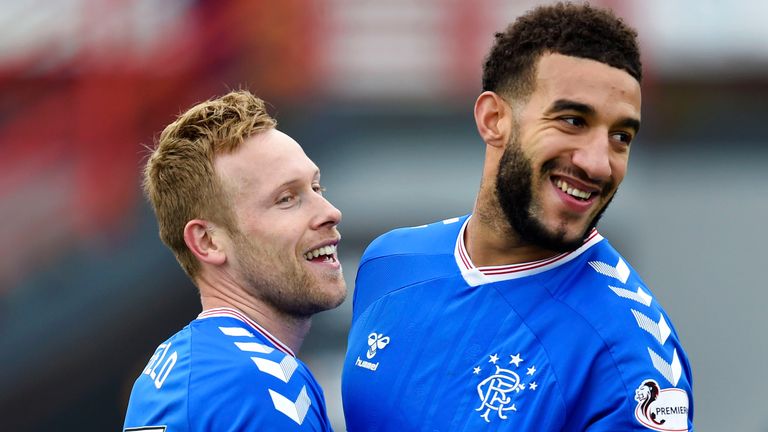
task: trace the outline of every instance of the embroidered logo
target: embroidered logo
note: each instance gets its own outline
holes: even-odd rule
[[[683,390],[676,388],[661,389],[655,380],[650,379],[643,382],[635,391],[635,399],[638,403],[635,412],[636,419],[644,426],[652,430],[668,432],[688,432],[688,419],[689,401],[687,393]]]
[[[490,375],[483,379],[476,387],[480,404],[474,411],[482,412],[481,416],[486,422],[491,423],[490,413],[494,412],[499,419],[504,420],[508,419],[507,411],[517,412],[518,408],[515,402],[523,391],[536,391],[538,384],[534,380],[534,376],[537,371],[534,365],[527,367],[524,376],[528,381],[523,383],[523,379],[516,371],[524,360],[518,353],[510,356],[509,365],[514,365],[515,371],[511,366],[502,367],[497,364],[500,359],[497,354],[490,355],[488,362],[493,364],[495,370],[491,370]],[[477,365],[473,370],[473,375],[479,375],[484,368]]]
[[[388,345],[390,341],[389,337],[382,334],[378,334],[373,331],[368,337],[368,344],[369,348],[366,354],[367,359],[372,359],[376,354],[378,350],[382,350]]]
[[[366,358],[369,360],[374,358],[379,351],[384,349],[390,342],[390,337],[380,333],[373,332],[368,335],[367,342],[368,348],[366,352]],[[358,356],[355,362],[356,366],[373,371],[376,371],[379,365],[379,362],[374,362],[363,360]]]

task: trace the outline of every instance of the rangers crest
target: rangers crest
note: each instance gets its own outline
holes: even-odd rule
[[[480,404],[474,411],[482,412],[481,416],[486,422],[491,423],[490,413],[494,412],[499,419],[504,420],[508,419],[508,412],[518,412],[517,401],[521,392],[528,391],[535,392],[538,386],[534,378],[537,368],[533,365],[526,368],[523,377],[528,378],[526,383],[517,371],[523,359],[518,353],[510,356],[508,364],[513,366],[502,367],[498,365],[499,359],[497,354],[490,355],[488,362],[493,364],[494,369],[490,369],[490,375],[483,379],[476,387]],[[473,370],[473,375],[479,375],[484,367],[476,366]]]

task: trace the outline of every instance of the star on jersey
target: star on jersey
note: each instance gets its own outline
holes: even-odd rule
[[[538,388],[538,384],[532,378],[537,372],[535,365],[525,366],[526,371],[524,375],[517,372],[524,360],[520,353],[509,354],[509,365],[514,365],[514,371],[511,366],[506,368],[497,364],[499,360],[499,353],[488,354],[488,362],[493,364],[494,368],[477,384],[476,389],[481,405],[474,410],[481,413],[480,417],[488,423],[497,419],[501,421],[508,420],[510,412],[515,414],[532,396],[525,396],[526,390],[533,392]],[[472,375],[479,375],[482,370],[480,366],[475,366],[472,370]],[[492,411],[496,416],[490,417]],[[525,383],[523,379],[530,380]]]

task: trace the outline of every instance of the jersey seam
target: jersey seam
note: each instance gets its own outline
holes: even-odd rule
[[[619,377],[624,388],[624,393],[622,399],[622,405],[626,406],[628,402],[627,397],[629,390],[627,383],[620,367],[614,355],[614,344],[609,344],[602,335],[585,316],[574,308],[569,304],[558,298],[553,294],[547,286],[543,285],[542,286],[549,295],[551,299],[566,307],[570,310],[584,322],[585,322],[605,347],[607,348],[610,359]]]
[[[550,298],[560,304],[566,307],[570,310],[584,322],[585,322],[607,350],[613,366],[617,373],[625,390],[622,400],[622,405],[626,405],[628,388],[624,377],[618,365],[614,355],[613,345],[608,343],[599,332],[586,317],[576,310],[569,304],[554,296],[547,286],[539,283],[536,284],[545,289]],[[527,316],[523,317],[515,307],[510,303],[505,295],[500,291],[499,286],[494,286],[493,288],[510,308],[520,317],[525,326],[537,340],[549,359],[552,358],[546,346],[541,340],[537,332],[533,331],[528,324]],[[568,406],[565,402],[565,398],[561,390],[558,393],[564,408],[566,420],[569,417]],[[557,373],[553,368],[553,374],[557,383],[559,388],[562,388],[561,380]],[[491,285],[498,285],[494,283]]]
[[[523,324],[530,332],[534,337],[545,352],[548,359],[552,365],[551,358],[552,358],[546,346],[540,338],[537,332],[536,332],[529,326],[527,318],[522,315],[508,300],[506,296],[500,291],[498,286],[494,286],[492,287],[508,306],[508,307],[514,311],[516,315],[520,317]],[[564,410],[564,423],[568,416],[568,405],[561,389],[557,391]],[[552,367],[558,389],[562,387],[560,378],[554,369]],[[496,283],[492,283],[488,285],[499,285]]]
[[[392,293],[398,292],[403,289],[427,282],[445,278],[452,276],[456,273],[461,274],[455,270],[449,270],[454,273],[450,273],[425,280],[420,280],[416,282],[387,291],[379,296],[373,301],[362,311],[357,315],[358,317],[370,309],[370,307],[377,303],[382,299]],[[399,255],[395,254],[378,256],[359,264],[357,272],[358,276],[363,270],[363,266],[374,260],[381,258],[400,257],[412,256],[431,255],[425,253],[423,254],[401,254]],[[453,254],[435,254],[431,256],[444,256],[442,255],[453,257]],[[353,321],[355,316],[354,311],[355,302],[353,300]],[[355,292],[355,301],[358,295]]]
[[[370,262],[375,261],[381,259],[395,257],[404,257],[427,256],[448,256],[452,258],[454,257],[453,252],[440,253],[438,254],[424,252],[422,253],[394,253],[378,255],[361,261],[358,267],[361,268]]]
[[[371,244],[378,242],[385,243],[389,243],[393,240],[386,238],[391,236],[395,233],[411,230],[415,230],[422,232],[429,230],[442,223],[440,221],[436,221],[420,228],[414,227],[403,227],[392,230],[375,239]],[[360,261],[358,265],[359,268],[370,261],[373,261],[382,258],[386,258],[396,256],[405,256],[403,257],[413,256],[434,255],[430,252],[425,252],[413,253],[415,252],[400,253],[396,251],[384,254],[378,254],[372,257]],[[449,251],[444,254],[454,259],[454,255],[455,241],[451,246]],[[458,216],[459,221],[460,220],[471,215]],[[463,221],[459,226],[459,231],[464,223]],[[438,238],[443,239],[442,235],[437,235]],[[441,228],[445,228],[448,225],[442,225]],[[456,237],[452,233],[452,238]],[[364,259],[366,254],[362,255]],[[417,237],[421,238],[424,236],[419,236]],[[442,253],[435,255],[443,255]]]
[[[358,320],[366,313],[371,309],[371,307],[380,302],[391,295],[403,290],[412,288],[418,285],[423,284],[434,281],[448,278],[455,276],[450,274],[429,279],[418,281],[405,286],[399,287],[380,296],[372,302],[362,311],[357,315]],[[353,318],[354,320],[354,313]]]

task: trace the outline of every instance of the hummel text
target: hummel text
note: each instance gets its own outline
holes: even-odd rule
[[[358,356],[355,363],[356,366],[360,367],[374,371],[378,368],[379,364],[378,362],[374,363],[367,361],[361,360],[359,356]]]

